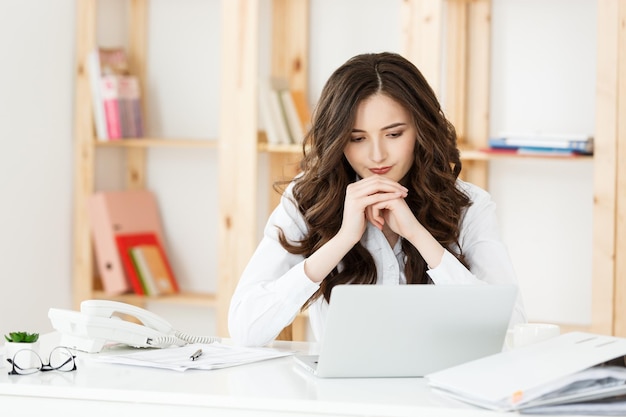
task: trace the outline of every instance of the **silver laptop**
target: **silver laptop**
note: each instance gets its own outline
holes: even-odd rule
[[[417,377],[476,359],[501,352],[517,295],[517,287],[508,285],[402,285],[396,286],[374,285],[340,285],[333,288],[327,318],[325,335],[321,344],[319,356],[303,355],[293,356],[297,362],[318,377]]]

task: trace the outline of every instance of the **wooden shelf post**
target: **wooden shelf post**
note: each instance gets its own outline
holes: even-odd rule
[[[147,71],[146,67],[147,63],[148,27],[148,0],[130,0],[129,32],[130,36],[128,49],[129,67],[130,72],[138,77],[140,84],[140,89],[142,96],[141,102],[144,107],[147,100],[147,96],[146,81]],[[128,189],[144,189],[146,186],[146,148],[125,148],[126,160],[126,185]],[[144,108],[142,113],[144,116],[144,125],[146,122],[145,117],[146,113]]]
[[[227,321],[229,303],[240,276],[248,262],[257,245],[256,205],[257,197],[257,138],[258,36],[259,0],[231,0],[222,2],[221,88],[220,95],[219,160],[219,269],[217,301],[217,331],[220,336],[228,336]]]
[[[91,243],[90,228],[86,208],[88,199],[94,190],[94,174],[93,170],[95,154],[93,145],[94,137],[94,124],[91,106],[84,103],[90,103],[90,86],[86,66],[88,54],[96,44],[95,34],[96,20],[96,0],[85,0],[76,2],[76,59],[75,124],[74,129],[75,153],[74,198],[73,263],[73,300],[74,308],[78,309],[81,301],[91,296],[94,264]]]
[[[626,19],[626,3],[618,0],[598,1],[598,56],[596,98],[596,127],[594,149],[593,263],[592,282],[592,321],[590,331],[624,337],[626,333],[626,161],[624,155],[626,148],[626,29],[623,24]]]
[[[290,89],[308,92],[308,78],[309,0],[273,0],[272,17],[272,47],[271,75],[286,78],[289,82]],[[275,181],[288,180],[294,177],[299,169],[300,153],[286,152],[269,152],[269,175],[270,187],[269,210],[273,210],[278,204],[281,196],[271,188]],[[304,340],[307,320],[303,317],[298,317],[293,325],[286,327],[279,336],[278,340]]]

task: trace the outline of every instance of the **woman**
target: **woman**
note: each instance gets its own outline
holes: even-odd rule
[[[335,71],[327,81],[313,115],[312,126],[306,137],[302,171],[287,187],[278,206],[269,218],[262,240],[244,272],[231,301],[229,323],[230,336],[241,345],[263,345],[273,340],[301,309],[308,308],[312,330],[318,341],[323,337],[325,317],[332,288],[339,284],[375,284],[390,285],[413,284],[516,284],[516,278],[506,249],[499,236],[494,204],[485,190],[457,179],[462,168],[454,128],[445,117],[433,91],[415,66],[396,53],[356,55]],[[526,321],[520,296],[510,323]]]

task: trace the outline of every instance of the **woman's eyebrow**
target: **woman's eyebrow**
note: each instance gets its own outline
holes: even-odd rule
[[[380,129],[382,131],[390,129],[401,126],[406,126],[407,124],[408,123],[401,122],[398,122],[385,126]],[[358,128],[353,128],[351,132],[356,133],[365,133],[365,130],[357,129]]]
[[[401,126],[406,126],[407,124],[408,123],[400,122],[396,122],[382,128],[381,127],[381,131],[384,130],[390,129]]]

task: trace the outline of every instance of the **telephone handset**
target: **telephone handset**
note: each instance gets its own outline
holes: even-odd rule
[[[100,352],[107,342],[119,343],[135,347],[146,347],[161,348],[173,346],[182,346],[188,343],[211,343],[220,341],[219,337],[199,336],[193,336],[177,331],[165,320],[153,313],[141,308],[120,302],[105,300],[86,300],[81,303],[81,312],[50,308],[48,315],[54,328],[62,334],[61,344],[68,347],[91,353]],[[143,325],[121,319],[116,313],[133,317],[142,323]]]

